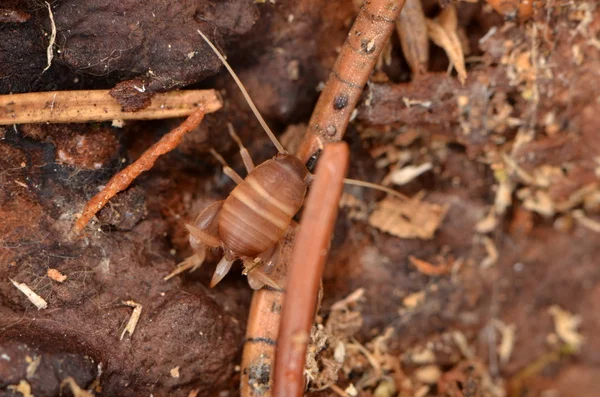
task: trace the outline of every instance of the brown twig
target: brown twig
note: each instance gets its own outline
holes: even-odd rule
[[[395,27],[395,23],[403,7],[405,0],[373,0],[365,1],[349,33],[313,113],[304,139],[296,155],[305,162],[328,142],[338,141],[342,138],[365,85],[386,43]]]
[[[303,375],[307,345],[310,339],[310,329],[312,325],[316,308],[318,290],[338,210],[338,204],[343,188],[343,182],[349,163],[349,149],[345,143],[332,143],[325,146],[317,169],[315,178],[308,196],[292,254],[289,271],[289,279],[282,312],[282,318],[277,346],[273,396],[278,397],[299,397],[303,395],[304,388]]]
[[[184,135],[198,126],[206,113],[202,104],[198,109],[191,114],[183,123],[165,135],[156,143],[144,152],[140,158],[110,179],[101,192],[88,201],[82,212],[81,216],[77,220],[73,229],[74,233],[79,233],[99,210],[103,208],[106,203],[119,192],[125,189],[143,172],[148,170],[152,167],[159,156],[169,152],[177,147],[181,141]]]
[[[5,125],[29,123],[75,123],[95,121],[120,120],[134,119],[139,120],[172,118],[189,116],[201,103],[204,108],[205,113],[212,113],[222,108],[222,102],[216,90],[182,90],[156,94],[152,97],[150,106],[137,112],[124,112],[121,105],[114,98],[109,95],[109,90],[90,90],[88,91],[55,91],[4,95],[0,95],[0,125]]]

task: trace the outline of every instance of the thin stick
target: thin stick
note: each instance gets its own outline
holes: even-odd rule
[[[152,97],[150,106],[137,112],[124,112],[121,105],[109,94],[109,90],[86,90],[82,91],[55,91],[20,94],[0,95],[0,125],[5,125],[29,123],[80,123],[93,121],[162,119],[188,116],[196,110],[201,103],[207,114],[219,110],[223,105],[218,93],[214,90],[182,90],[156,94]]]
[[[97,212],[101,210],[108,201],[118,193],[125,189],[143,172],[151,169],[157,159],[162,155],[169,152],[177,147],[181,141],[184,135],[198,126],[202,120],[205,114],[203,106],[201,106],[193,113],[180,125],[165,135],[156,143],[144,152],[140,158],[110,179],[101,192],[89,200],[75,224],[73,230],[76,234],[80,232]]]
[[[286,151],[277,139],[259,112],[249,95],[241,81],[228,63],[225,58],[207,37],[199,30],[196,30],[206,42],[221,61],[228,71],[238,86],[257,119],[277,149],[281,153],[286,153]]]
[[[343,180],[349,164],[349,149],[345,143],[333,143],[325,146],[321,159],[317,166],[316,177],[307,198],[291,259],[287,289],[282,312],[282,318],[277,346],[273,397],[299,397],[303,395],[304,388],[303,375],[307,345],[310,340],[310,329],[313,323],[317,300],[317,295],[330,241],[338,211],[338,205],[343,189]]]
[[[342,138],[365,85],[386,43],[395,27],[395,23],[404,5],[404,0],[373,0],[365,1],[351,29],[334,66],[332,72],[312,114],[305,136],[297,153],[299,159],[305,162],[328,142],[338,141]]]

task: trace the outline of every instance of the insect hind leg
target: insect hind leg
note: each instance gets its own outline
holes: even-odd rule
[[[224,201],[217,201],[204,209],[193,222],[193,224],[185,224],[186,227],[190,233],[190,244],[193,250],[196,252],[204,251],[206,247],[216,248],[221,246],[221,241],[218,232],[218,215],[223,205]]]

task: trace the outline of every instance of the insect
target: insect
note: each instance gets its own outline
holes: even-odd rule
[[[210,283],[211,287],[220,282],[230,270],[232,265],[237,259],[241,259],[251,287],[258,290],[265,285],[278,289],[281,287],[269,275],[277,266],[281,249],[282,239],[296,214],[302,206],[312,175],[306,166],[296,157],[288,153],[279,142],[258,111],[243,85],[223,56],[204,34],[198,31],[227,69],[235,81],[255,115],[278,151],[275,157],[259,165],[255,166],[249,153],[230,125],[230,136],[238,143],[239,151],[248,174],[245,179],[235,172],[215,150],[210,151],[223,166],[224,171],[237,185],[225,200],[215,202],[200,213],[193,223],[185,225],[190,234],[189,241],[198,258],[203,258],[206,248],[221,248],[224,254],[217,266]],[[400,195],[397,191],[373,184],[345,179],[346,183],[375,188],[392,194]]]

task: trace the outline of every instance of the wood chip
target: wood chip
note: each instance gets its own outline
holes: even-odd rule
[[[38,356],[29,363],[26,370],[26,377],[27,379],[31,379],[33,377],[37,370],[41,362],[42,356],[40,356],[42,355]]]
[[[581,316],[573,314],[563,309],[559,305],[554,305],[549,308],[548,312],[553,316],[555,331],[559,338],[565,343],[566,343],[576,350],[579,350],[584,340],[583,336],[577,330],[581,323]]]
[[[461,352],[462,355],[467,359],[472,359],[475,355],[472,348],[469,346],[468,341],[465,335],[460,331],[453,331],[452,334],[452,338],[454,342]]]
[[[458,23],[456,9],[453,5],[449,5],[442,10],[437,18],[433,20],[429,19],[426,20],[429,38],[437,45],[444,49],[451,63],[457,71],[459,80],[464,84],[466,80],[467,74],[465,65],[463,49],[458,36]]]
[[[29,300],[32,303],[36,306],[38,310],[47,308],[47,302],[41,297],[32,290],[29,286],[24,283],[20,283],[13,280],[9,279],[15,287],[21,291]]]
[[[499,254],[495,244],[492,239],[484,235],[481,240],[485,248],[487,255],[482,261],[480,265],[482,269],[488,268],[496,264],[499,258]]]
[[[413,293],[407,296],[403,299],[403,303],[405,307],[409,309],[413,309],[420,305],[425,299],[425,292],[423,291],[418,291],[420,292]]]
[[[142,309],[142,305],[133,301],[130,300],[121,302],[125,305],[133,308],[133,311],[129,320],[125,328],[121,333],[120,340],[123,340],[125,333],[127,333],[131,336],[135,330],[141,314]]]
[[[583,210],[576,210],[572,212],[573,216],[574,219],[581,225],[596,233],[600,233],[600,222],[586,216]]]
[[[440,368],[436,365],[428,365],[423,367],[416,370],[415,373],[415,377],[418,381],[422,383],[431,385],[436,383],[440,378],[442,374]]]
[[[514,348],[515,339],[516,335],[516,326],[513,324],[508,325],[501,321],[497,319],[492,319],[492,325],[501,333],[501,340],[500,344],[497,349],[501,364],[506,364],[509,360]]]
[[[170,376],[173,378],[179,378],[180,376],[180,371],[179,373],[180,368],[178,365],[170,370]]]
[[[402,201],[397,199],[388,197],[377,204],[377,207],[369,217],[369,224],[378,229],[401,238],[410,238],[429,239],[433,238],[435,232],[441,223],[447,211],[447,206],[423,202],[414,199]]]
[[[15,393],[19,393],[24,397],[34,397],[34,396],[31,392],[31,386],[26,380],[22,379],[17,385],[9,385],[8,384],[7,389]]]
[[[49,268],[47,272],[47,276],[51,279],[55,281],[60,283],[64,282],[67,278],[67,276],[63,274],[59,271],[58,270],[53,268]]]
[[[432,163],[428,162],[417,166],[412,165],[406,166],[398,170],[393,171],[391,175],[391,180],[393,184],[398,185],[403,185],[408,183],[413,180],[420,175],[432,169],[433,168]]]
[[[486,234],[492,231],[496,228],[498,224],[498,220],[496,216],[496,213],[493,208],[488,214],[488,215],[478,221],[474,228],[477,233]]]

